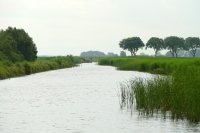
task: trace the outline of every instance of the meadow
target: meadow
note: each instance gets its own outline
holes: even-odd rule
[[[144,115],[152,116],[160,111],[165,118],[167,114],[173,119],[177,120],[182,119],[186,119],[192,122],[200,122],[200,59],[196,58],[157,58],[138,57],[134,58],[109,58],[99,59],[99,65],[107,65],[116,66],[120,70],[132,70],[137,71],[148,72],[156,74],[162,74],[162,76],[158,75],[151,79],[147,80],[141,79],[133,80],[128,83],[121,85],[121,106],[135,107]]]

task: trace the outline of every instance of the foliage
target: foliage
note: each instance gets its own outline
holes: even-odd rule
[[[0,45],[1,59],[2,57],[5,59],[13,61],[11,62],[16,62],[25,60],[30,61],[34,61],[37,57],[37,50],[36,46],[32,40],[32,38],[22,29],[18,29],[10,27],[8,27],[8,29],[0,31]]]
[[[98,51],[88,51],[86,52],[82,52],[80,55],[80,57],[87,58],[85,59],[91,58],[95,58],[108,57],[117,57],[118,55],[112,52],[108,52],[106,55],[104,52]]]
[[[185,48],[184,47],[184,39],[179,37],[173,36],[171,36],[164,39],[164,46],[167,50],[168,48],[173,57],[177,57],[178,55],[178,50]]]
[[[172,77],[164,77],[158,76],[148,80],[141,79],[137,80],[131,81],[130,88],[124,88],[123,86],[123,90],[121,93],[126,96],[122,97],[121,105],[127,105],[126,101],[128,101],[129,107],[133,107],[134,102],[136,104],[136,108],[144,115],[151,116],[160,112],[162,113],[165,118],[167,114],[173,119],[186,119],[192,122],[200,122],[200,101],[199,103],[200,97],[199,98],[200,92],[200,71],[199,67],[192,66],[182,68],[182,67],[176,69],[172,75]],[[126,99],[128,95],[129,99]]]
[[[185,50],[189,50],[189,51],[193,57],[195,57],[197,50],[197,48],[200,48],[200,39],[197,37],[188,37],[187,39],[186,37],[185,43],[185,47],[186,45]]]
[[[106,56],[105,53],[98,51],[88,51],[86,52],[82,52],[80,55],[80,57],[89,58],[94,58],[101,57],[105,57]]]
[[[127,57],[125,58],[103,58],[98,60],[98,63],[101,65],[110,65],[115,66],[120,70],[134,70],[138,71],[154,73],[159,74],[171,74],[175,68],[176,69],[179,65],[187,66],[193,64],[198,64],[199,60],[200,59],[182,58],[176,58],[178,59],[163,57],[154,58],[152,57],[137,57],[133,58]]]
[[[128,38],[121,40],[123,41],[120,41],[119,45],[122,49],[130,51],[132,56],[134,56],[132,55],[136,56],[136,54],[139,49],[140,48],[144,47],[144,43],[142,41],[139,37],[130,37],[132,38]]]
[[[1,53],[0,55],[3,61],[4,60],[11,60],[12,62],[21,61],[23,60],[23,55],[20,53],[19,52],[17,49],[17,44],[15,40],[13,40],[13,38],[5,33],[6,32],[2,31],[0,33],[0,53]]]
[[[13,63],[9,61],[4,61],[0,62],[0,79],[5,79],[7,78],[19,76],[32,74],[34,73],[41,72],[45,71],[58,69],[71,67],[74,66],[79,63],[84,62],[85,62],[85,60],[79,57],[72,57],[66,56],[68,57],[41,57],[36,60],[37,61],[31,62],[26,62],[28,61],[23,62]]]
[[[121,102],[120,106],[123,107],[128,105],[128,107],[133,107],[134,102],[136,104],[136,108],[144,115],[152,115],[158,112],[161,112],[165,118],[167,113],[170,113],[170,116],[174,119],[187,119],[193,122],[200,122],[200,113],[199,115],[200,109],[200,88],[200,60],[196,58],[190,59],[192,58],[179,58],[175,59],[171,58],[150,58],[144,57],[146,58],[108,58],[100,59],[98,64],[105,65],[111,65],[116,67],[121,70],[133,70],[169,75],[167,76],[155,76],[150,80],[145,80],[140,79],[132,81],[121,86]]]
[[[121,51],[120,53],[120,57],[126,57],[126,52],[125,51]]]
[[[106,56],[107,57],[117,57],[118,55],[114,53],[110,52],[108,52]]]
[[[155,52],[155,56],[157,56],[157,53],[164,48],[164,43],[163,39],[157,38],[158,37],[153,37],[151,38],[150,38],[146,44],[146,49],[149,48],[153,48]]]

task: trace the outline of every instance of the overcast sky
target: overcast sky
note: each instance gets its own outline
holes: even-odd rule
[[[150,37],[156,36],[163,38],[170,35],[174,35],[183,37],[194,36],[200,36],[200,0],[0,0],[0,28],[5,29],[9,26],[18,28],[22,28],[30,34],[37,46],[39,55],[65,55],[69,54],[78,55],[83,51],[92,50],[97,50],[105,52],[112,52],[119,53],[121,49],[120,49],[118,44],[120,40],[127,37],[138,36],[146,43]],[[152,53],[148,49],[147,53]]]

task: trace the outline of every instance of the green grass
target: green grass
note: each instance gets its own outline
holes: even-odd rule
[[[9,61],[5,60],[4,61],[0,61],[0,79],[4,79],[13,77],[27,75],[40,72],[51,70],[54,70],[64,68],[72,67],[78,64],[78,63],[85,62],[86,60],[82,58],[69,56],[67,57],[41,57],[36,60],[37,61],[31,62],[21,62],[13,63]]]
[[[179,59],[169,58],[115,58],[105,59],[100,59],[99,64],[103,64],[117,66],[118,69],[125,70],[134,70],[147,72],[156,73],[168,74],[168,76],[157,76],[154,78],[149,80],[139,79],[130,82],[125,84],[121,85],[121,107],[127,106],[131,108],[135,105],[136,108],[143,114],[151,116],[161,111],[164,117],[169,113],[172,119],[186,119],[192,122],[200,122],[200,59],[184,58]]]
[[[117,67],[117,69],[122,70],[133,70],[137,71],[153,73],[160,74],[171,74],[173,71],[182,67],[191,66],[191,65],[194,66],[200,67],[200,59],[196,58],[163,58],[140,57],[132,58],[129,57],[125,58],[102,58],[98,60],[99,65],[108,65]]]

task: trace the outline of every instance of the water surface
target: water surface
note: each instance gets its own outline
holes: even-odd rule
[[[138,111],[134,111],[131,117],[129,111],[120,109],[118,96],[119,90],[119,83],[125,81],[139,77],[144,78],[150,78],[152,75],[144,73],[127,71],[117,71],[114,67],[106,66],[99,66],[92,63],[82,64],[78,67],[52,71],[35,74],[28,76],[4,80],[0,81],[0,133],[115,133],[146,132],[151,133],[160,132],[173,133],[200,132],[200,126],[196,124],[190,124],[185,121],[173,121],[169,119],[155,118],[146,118],[138,115]]]

